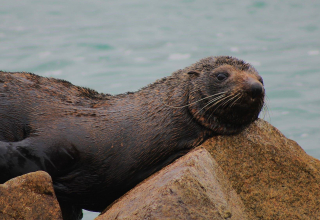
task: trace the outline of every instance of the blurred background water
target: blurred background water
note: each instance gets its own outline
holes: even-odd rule
[[[56,0],[34,0],[14,1],[0,0],[0,69],[6,71],[25,71],[44,76],[66,79],[74,84],[92,88],[100,92],[115,94],[136,90],[179,69],[183,68],[205,57],[215,55],[231,55],[251,63],[257,69],[264,79],[268,102],[269,113],[264,119],[270,122],[288,137],[298,142],[308,154],[320,160],[320,2],[316,0],[301,1],[297,0],[269,1],[237,0],[173,0],[169,1],[123,0],[116,1],[100,0],[91,1],[87,0],[68,1]],[[98,214],[85,211],[84,220],[92,219]]]

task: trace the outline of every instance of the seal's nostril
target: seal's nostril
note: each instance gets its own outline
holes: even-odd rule
[[[254,100],[257,96],[261,95],[261,94],[263,90],[262,85],[259,83],[254,83],[252,84],[250,90],[251,88],[251,95]]]

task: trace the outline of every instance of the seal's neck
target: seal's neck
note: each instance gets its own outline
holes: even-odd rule
[[[180,146],[177,148],[184,148],[188,146],[191,148],[200,145],[207,138],[212,135],[212,131],[209,129],[198,123],[188,108],[189,104],[189,92],[190,82],[186,79],[182,78],[178,80],[173,76],[163,79],[161,83],[157,83],[157,82],[146,87],[134,94],[134,102],[139,102],[139,114],[143,114],[146,123],[152,124],[156,124],[160,126],[159,130],[167,129],[166,136],[170,139],[171,143],[178,143],[184,146]]]
[[[189,80],[181,78],[177,81],[176,76],[170,76],[147,86],[136,92],[124,95],[119,95],[115,96],[98,106],[106,110],[106,117],[116,117],[125,121],[124,124],[134,125],[135,130],[125,131],[126,135],[143,137],[145,142],[149,142],[148,145],[159,146],[166,146],[174,151],[179,151],[182,149],[189,149],[198,146],[207,138],[212,135],[210,129],[206,128],[197,122],[191,113],[188,108],[189,90]]]

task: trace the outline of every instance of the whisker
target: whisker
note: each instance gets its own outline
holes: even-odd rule
[[[214,111],[219,107],[220,107],[222,103],[220,102],[222,102],[226,99],[230,98],[232,95],[231,93],[230,95],[226,96],[223,98],[219,100],[215,103],[213,103],[215,104],[210,107],[214,107],[217,106]]]
[[[210,108],[215,107],[215,109],[213,110],[208,118],[208,120],[209,120],[216,110],[220,107],[223,102],[222,101],[226,99],[231,97],[233,95],[231,94],[227,96],[219,100],[217,100],[219,101],[213,104],[215,105],[210,106]]]
[[[221,95],[211,100],[203,107],[198,111],[196,111],[198,112],[194,114],[196,115],[202,110],[208,106],[209,105],[218,100],[219,100],[219,99],[224,97],[224,95]],[[204,113],[209,109],[211,108],[208,108]]]
[[[227,93],[225,92],[221,92],[219,93],[218,93],[208,96],[196,101],[183,106],[171,106],[167,104],[162,101],[163,104],[169,107],[174,108],[183,108],[191,105],[206,99],[219,95]]]
[[[267,121],[271,122],[271,118],[269,113],[269,109],[267,103],[268,100],[265,100],[263,104],[262,111],[263,114],[262,119],[266,120],[265,118],[267,115],[269,120]],[[264,100],[260,101],[263,102],[263,101]]]
[[[237,93],[236,95],[229,99],[224,102],[224,105],[223,103],[221,107],[226,108],[224,107],[228,107],[227,106],[230,102],[234,102],[233,101],[238,95]]]
[[[212,102],[211,103],[212,105],[204,111],[205,114],[213,105],[214,107],[216,103],[215,103],[212,104]],[[222,98],[220,99],[214,101],[218,101],[218,102],[222,100],[222,99],[223,98],[224,100],[225,98],[222,97]]]
[[[235,105],[237,101],[241,99],[243,95],[239,93],[237,94],[239,95],[237,99],[236,98],[230,106],[230,108],[234,106]]]

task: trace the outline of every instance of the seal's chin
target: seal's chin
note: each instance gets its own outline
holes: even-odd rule
[[[203,126],[211,130],[216,134],[223,135],[229,135],[238,133],[242,131],[254,121],[257,119],[263,105],[263,101],[247,103],[240,103],[231,107],[229,107],[218,109],[216,109],[210,113],[210,109],[202,114],[196,110],[199,108],[191,109],[191,113],[197,113],[192,116]]]
[[[252,117],[249,119],[245,120],[243,119],[238,122],[242,121],[240,122],[242,123],[237,123],[237,121],[229,122],[230,121],[225,121],[223,117],[218,117],[214,116],[212,120],[208,119],[210,120],[210,129],[216,133],[216,134],[225,135],[237,134],[238,133],[245,129],[245,128],[258,118],[259,117]]]

